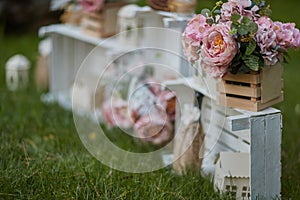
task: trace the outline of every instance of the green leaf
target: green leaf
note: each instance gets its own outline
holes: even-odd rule
[[[245,25],[249,25],[251,22],[251,20],[246,16],[242,18],[241,23]]]
[[[247,26],[240,25],[242,26],[239,26],[237,30],[240,35],[247,35],[249,32],[248,28],[249,29]]]
[[[251,55],[254,51],[256,48],[256,43],[252,38],[251,40],[248,44],[246,50],[245,55]]]
[[[242,58],[246,66],[250,69],[254,71],[258,71],[259,69],[259,62],[260,58],[258,56],[254,55],[249,55],[251,56],[243,56]]]
[[[229,33],[231,34],[229,35],[233,35],[237,34],[237,29],[232,27]]]
[[[204,17],[210,16],[210,12],[212,12],[208,9],[206,8],[201,10],[201,15],[206,16]]]
[[[214,14],[221,14],[221,11],[218,9],[217,8],[214,12]]]
[[[252,34],[256,33],[258,29],[258,25],[256,23],[252,22],[249,24],[249,30]]]
[[[238,22],[238,20],[242,17],[238,14],[233,14],[231,17],[232,22]]]

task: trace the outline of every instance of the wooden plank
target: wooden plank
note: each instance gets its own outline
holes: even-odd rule
[[[283,90],[281,94],[278,98],[277,98],[270,101],[266,103],[262,103],[258,102],[258,110],[261,110],[269,107],[275,104],[282,102],[284,99]]]
[[[51,58],[49,70],[49,79],[50,83],[49,84],[49,88],[51,93],[54,94],[59,91],[60,84],[56,79],[60,77],[58,76],[57,78],[57,70],[59,70],[60,63],[62,58],[61,58],[62,56],[61,39],[62,41],[61,36],[55,33],[51,33],[50,36],[52,40],[53,49],[55,49],[58,51],[54,51],[50,54]]]
[[[280,197],[280,193],[281,185],[280,181],[281,175],[281,120],[281,114],[273,114],[275,115],[270,115],[266,116],[266,141],[265,145],[266,157],[265,161],[266,165],[266,198],[269,199],[273,199],[276,197]]]
[[[261,93],[260,87],[253,87],[255,88],[250,87],[237,85],[231,84],[223,84],[222,82],[218,82],[217,85],[217,91],[223,93],[229,94],[233,94],[242,96],[251,97],[260,97]]]
[[[231,131],[235,131],[246,130],[250,128],[249,117],[251,116],[247,115],[237,115],[233,116],[228,116],[227,119],[229,126],[230,124]]]
[[[257,111],[257,102],[253,102],[249,100],[239,98],[231,97],[227,97],[223,94],[221,94],[217,96],[217,102],[221,105],[227,106],[230,107],[237,107],[241,109],[253,111]]]
[[[103,20],[104,17],[102,13],[100,12],[90,12],[88,13],[84,13],[83,18],[87,18],[99,20]]]
[[[265,183],[266,179],[265,174],[266,176],[265,165],[265,147],[264,149],[265,141],[265,117],[255,117],[250,119],[251,130],[250,141],[251,139],[250,148],[250,181],[251,199],[263,198],[266,196],[266,192]]]
[[[100,21],[92,20],[88,18],[83,18],[82,21],[82,26],[85,27],[90,27],[94,29],[101,29],[103,26],[103,21]]]
[[[229,132],[222,130],[222,134],[221,134],[219,139],[218,142],[221,142],[227,144],[230,148],[235,150],[237,152],[250,152],[250,145],[244,142],[234,135]]]
[[[234,74],[229,73],[227,74],[221,79],[225,80],[238,82],[247,83],[259,84],[260,82],[260,78],[259,74],[255,75],[251,74],[238,74],[238,76]]]
[[[256,112],[246,110],[238,109],[234,109],[241,113],[245,115],[248,115],[250,117],[255,117],[268,115],[272,114],[281,113],[281,111],[272,107],[269,107],[269,108]]]
[[[261,75],[260,73],[261,79],[261,91],[262,89],[261,103],[266,103],[274,99],[278,98],[281,94],[281,90],[283,85],[282,80],[282,72],[283,72],[281,64],[277,63],[279,64],[277,64],[273,66],[265,66],[263,69]]]

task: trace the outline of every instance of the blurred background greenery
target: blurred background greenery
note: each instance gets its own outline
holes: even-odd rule
[[[218,199],[218,195],[213,193],[213,190],[208,180],[203,180],[199,173],[182,177],[175,176],[167,169],[152,173],[140,175],[117,172],[99,164],[98,161],[94,160],[83,147],[76,133],[73,123],[71,113],[63,110],[55,104],[45,105],[40,102],[40,93],[35,88],[33,80],[38,43],[40,39],[37,35],[37,31],[40,26],[58,22],[59,13],[48,13],[49,1],[33,0],[26,1],[8,0],[10,1],[0,0],[0,98],[0,198],[74,198],[99,197],[111,199],[139,198],[144,197],[159,199]],[[300,51],[290,51],[290,59],[289,64],[284,64],[284,83],[285,101],[275,106],[283,113],[282,154],[282,199],[299,199],[300,193]],[[17,53],[21,53],[28,57],[32,62],[30,86],[27,90],[18,92],[11,92],[6,89],[5,82],[5,63],[7,59]],[[300,29],[300,20],[299,1],[295,0],[270,0],[273,20],[279,20],[285,22],[295,22]],[[207,7],[211,7],[215,1],[209,0],[198,0],[198,10]]]

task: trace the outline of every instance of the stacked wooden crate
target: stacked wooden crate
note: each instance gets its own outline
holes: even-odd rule
[[[95,37],[99,37],[101,38],[113,36],[117,31],[117,14],[120,8],[126,4],[123,2],[118,2],[116,3],[106,3],[100,11],[96,12],[87,12],[83,14],[82,25],[83,32],[87,34]]]

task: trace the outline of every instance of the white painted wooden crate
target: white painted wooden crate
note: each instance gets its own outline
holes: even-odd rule
[[[251,199],[263,198],[267,199],[271,199],[276,197],[280,197],[281,184],[280,180],[281,174],[281,130],[282,126],[281,119],[281,113],[278,109],[271,108],[258,112],[252,112],[243,110],[226,108],[221,106],[216,105],[214,97],[208,93],[208,89],[195,82],[195,78],[184,78],[174,81],[165,81],[166,86],[175,91],[179,102],[176,109],[176,131],[180,125],[180,115],[181,109],[180,105],[186,104],[194,104],[195,95],[195,91],[202,93],[204,95],[201,108],[201,121],[205,135],[205,154],[203,162],[202,170],[207,173],[214,173],[214,162],[218,153],[222,151],[241,152],[250,152],[250,179]]]

